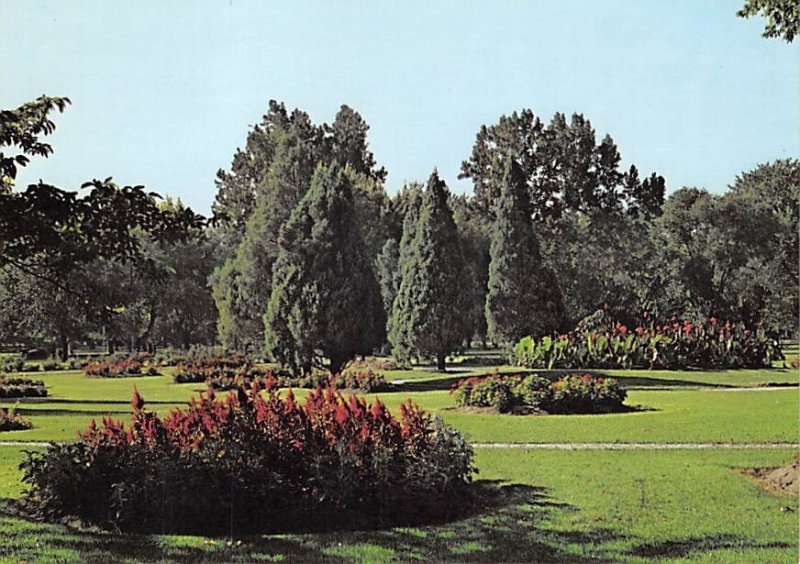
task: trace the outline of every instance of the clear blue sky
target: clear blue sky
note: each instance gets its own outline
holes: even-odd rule
[[[556,111],[585,113],[601,135],[609,132],[619,145],[625,163],[636,163],[643,175],[655,170],[666,177],[670,191],[687,184],[722,191],[738,173],[762,162],[800,154],[800,40],[792,44],[761,38],[762,19],[743,20],[734,15],[743,0],[708,1],[574,0],[569,1],[337,2],[120,2],[0,0],[0,108],[14,107],[41,94],[68,95],[74,104],[60,117],[52,142],[56,152],[48,161],[36,160],[18,179],[22,185],[40,178],[70,189],[91,178],[113,176],[121,183],[138,184],[181,198],[200,212],[207,212],[213,199],[215,171],[227,167],[236,147],[242,145],[249,125],[258,122],[271,97],[307,111],[316,122],[331,120],[342,102],[358,110],[371,126],[370,142],[379,162],[389,170],[388,188],[392,193],[407,179],[425,179],[435,165],[455,191],[471,190],[470,182],[456,180],[460,162],[469,154],[478,126],[495,122],[501,114],[528,106],[547,120]]]

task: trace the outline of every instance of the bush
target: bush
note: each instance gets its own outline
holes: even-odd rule
[[[8,410],[0,407],[0,432],[7,431],[23,430],[32,428],[32,423],[28,420],[21,417],[12,410]]]
[[[17,398],[30,397],[34,398],[47,396],[47,391],[43,381],[37,380],[36,381],[24,378],[6,378],[0,377],[0,398]]]
[[[130,426],[104,418],[101,427],[92,422],[76,443],[50,445],[46,452],[30,452],[21,466],[24,481],[29,487],[22,505],[39,518],[77,517],[91,524],[127,531],[199,533],[228,532],[233,528],[239,533],[302,530],[332,527],[372,527],[427,518],[459,506],[474,470],[472,449],[462,436],[409,401],[400,407],[400,419],[393,417],[382,403],[367,404],[362,397],[345,398],[333,389],[312,391],[301,406],[290,392],[281,397],[275,387],[262,392],[256,383],[251,389],[239,388],[220,401],[212,391],[162,419],[144,410],[144,402],[136,391],[132,403],[134,410]]]
[[[771,361],[784,358],[776,341],[768,337],[763,328],[749,329],[742,324],[720,323],[713,317],[702,324],[675,321],[661,325],[653,323],[630,330],[619,322],[601,325],[583,323],[570,333],[557,336],[545,336],[537,340],[531,337],[522,338],[515,346],[512,361],[522,366],[547,369],[604,368],[622,369],[637,368],[662,369],[685,369],[691,367],[711,369],[759,368],[771,366]]]
[[[623,411],[626,393],[616,380],[596,377],[587,374],[566,376],[554,382],[534,375],[522,376],[518,375],[479,377],[468,378],[457,383],[451,391],[455,396],[457,405],[464,407],[492,407],[503,413],[530,413],[575,414],[604,413]]]
[[[147,365],[140,360],[133,358],[121,360],[112,360],[92,361],[83,368],[85,374],[92,377],[115,378],[145,376],[156,376],[160,374],[158,368],[152,365]]]
[[[8,373],[23,372],[25,367],[24,359],[19,355],[11,355],[0,358],[0,368],[3,372]]]

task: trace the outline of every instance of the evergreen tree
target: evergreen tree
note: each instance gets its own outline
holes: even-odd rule
[[[562,298],[554,276],[542,263],[539,244],[532,224],[530,206],[525,179],[520,167],[513,159],[508,159],[495,210],[495,219],[492,231],[488,285],[485,308],[489,336],[494,342],[503,343],[512,342],[526,335],[540,335],[558,329],[562,321],[564,311]]]
[[[376,270],[385,312],[388,318],[391,314],[392,306],[400,284],[399,255],[399,247],[397,241],[393,238],[388,238],[385,243],[375,262]]]
[[[434,170],[419,206],[418,218],[415,225],[411,216],[405,223],[400,255],[401,282],[394,304],[389,338],[395,354],[402,359],[412,355],[436,358],[438,370],[444,370],[446,356],[462,344],[468,331],[464,318],[463,306],[464,298],[463,282],[464,264],[458,233],[448,201],[448,192],[445,184]]]
[[[264,321],[267,347],[274,358],[286,364],[306,370],[320,361],[320,356],[328,359],[328,368],[335,374],[357,354],[367,354],[382,342],[385,322],[378,283],[357,222],[353,194],[354,174],[334,163],[329,166],[318,165],[309,190],[296,207],[281,231],[278,246],[278,256],[274,266],[271,295]]]

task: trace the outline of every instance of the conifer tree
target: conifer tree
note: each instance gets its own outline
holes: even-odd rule
[[[489,338],[498,343],[513,342],[526,335],[539,335],[558,329],[562,321],[564,310],[562,297],[552,272],[543,265],[539,245],[531,218],[530,201],[525,178],[518,164],[512,159],[508,159],[494,212],[495,219],[492,231],[488,285],[485,308]]]
[[[435,358],[438,370],[444,370],[446,356],[460,346],[467,333],[463,310],[464,295],[463,282],[464,263],[458,233],[448,201],[448,192],[445,184],[434,170],[429,180],[419,206],[418,219],[414,223],[413,216],[404,222],[404,232],[400,255],[401,280],[399,290],[394,302],[389,336],[395,354],[402,359],[412,355]]]
[[[273,271],[272,290],[264,321],[267,347],[273,357],[285,364],[305,370],[325,359],[331,372],[336,373],[356,355],[368,353],[383,342],[385,321],[379,287],[356,218],[353,194],[353,174],[334,163],[328,166],[319,165],[314,173],[309,190],[292,212],[281,232],[278,244],[278,254]]]

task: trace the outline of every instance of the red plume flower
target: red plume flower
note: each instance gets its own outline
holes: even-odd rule
[[[135,411],[139,411],[144,408],[145,402],[141,395],[140,395],[136,386],[134,386],[134,393],[131,401],[131,405]]]

